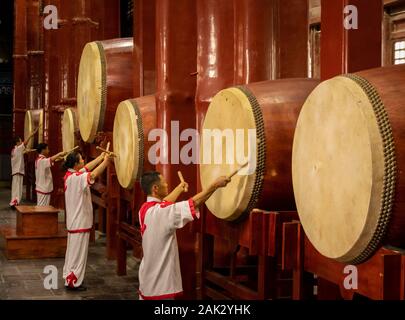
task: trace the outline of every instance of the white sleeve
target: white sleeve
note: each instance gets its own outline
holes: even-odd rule
[[[87,188],[94,184],[94,180],[91,177],[91,173],[83,173],[78,176],[80,180],[80,187],[83,191]]]
[[[167,217],[168,221],[168,226],[171,230],[175,229],[179,229],[185,226],[189,222],[199,218],[200,215],[198,210],[195,209],[193,200],[189,199],[191,200],[179,202],[178,203],[164,202],[160,203],[159,213]]]
[[[51,158],[47,158],[45,159],[41,159],[39,160],[41,164],[41,165],[44,169],[52,167],[53,164]]]

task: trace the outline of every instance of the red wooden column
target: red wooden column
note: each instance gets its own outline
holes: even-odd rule
[[[275,27],[276,49],[274,59],[276,66],[274,75],[276,79],[304,77],[308,77],[308,52],[309,30],[309,25],[308,0],[276,0],[274,11],[276,15],[274,19],[276,23]]]
[[[278,14],[276,7],[277,0],[234,0],[235,10],[235,52],[234,56],[235,72],[235,84],[245,84],[272,79],[273,69],[275,69],[274,52],[273,44],[275,44],[275,23],[274,18]]]
[[[15,13],[14,30],[14,44],[13,65],[14,74],[13,123],[13,134],[23,137],[24,133],[24,121],[26,105],[26,90],[28,82],[27,75],[27,15],[26,0],[16,0],[14,9]]]
[[[156,92],[156,65],[155,61],[156,57],[155,53],[156,31],[156,0],[138,0],[134,8],[134,21],[133,25],[134,45],[134,97],[138,97],[153,94]]]
[[[43,31],[42,20],[40,14],[39,0],[31,0],[27,2],[27,43],[28,65],[28,75],[29,73],[27,92],[27,109],[38,109],[42,108],[43,76],[44,52],[43,49],[43,36],[42,38]]]
[[[92,41],[111,39],[120,37],[120,0],[85,0],[88,1],[92,1],[92,7],[96,16],[95,18],[99,23],[98,35]]]
[[[71,31],[72,31],[71,37],[74,42],[74,46],[69,57],[69,67],[71,70],[71,80],[73,84],[69,95],[72,99],[76,99],[77,95],[77,85],[79,66],[82,53],[84,46],[94,38],[93,34],[99,29],[99,23],[91,18],[92,6],[91,1],[81,0],[72,0],[72,5]]]
[[[321,43],[321,79],[325,80],[340,74],[349,73],[381,66],[382,54],[382,30],[383,8],[383,0],[371,0],[367,1],[357,0],[322,0],[321,7],[322,32]],[[347,15],[344,12],[345,7],[351,5],[357,7],[358,17],[358,29],[351,29],[347,30],[344,26],[344,21]]]
[[[156,47],[157,82],[157,127],[165,130],[168,134],[168,144],[169,164],[158,164],[157,169],[166,177],[170,189],[174,188],[179,182],[177,171],[181,170],[185,179],[190,182],[190,188],[187,196],[193,195],[196,190],[195,182],[196,172],[196,166],[192,164],[186,165],[172,163],[170,147],[179,141],[172,138],[171,121],[179,121],[180,126],[179,131],[196,127],[195,109],[194,104],[196,84],[196,77],[192,75],[196,70],[197,35],[196,10],[196,2],[188,0],[157,0],[156,5],[157,36]],[[192,230],[192,223],[177,232],[183,281],[184,298],[195,298],[196,280],[196,235]],[[180,148],[186,144],[185,142],[179,143]]]
[[[234,1],[210,0],[197,0],[197,72],[197,83],[195,103],[197,129],[201,133],[204,118],[213,97],[221,90],[230,87],[234,85],[235,55],[235,22]],[[198,298],[201,299],[205,286],[205,274],[208,258],[214,256],[214,245],[213,238],[204,234],[209,228],[206,223],[206,215],[210,214],[205,206],[200,208],[201,217],[198,222],[200,234],[199,241],[199,259],[197,271],[198,278],[197,293]],[[230,254],[227,244],[225,246],[222,242],[215,245],[216,261],[224,265],[229,261]],[[196,182],[196,186],[199,192],[201,187],[199,174],[197,170]]]
[[[197,125],[198,129],[201,129],[204,118],[212,98],[221,90],[234,85],[234,45],[235,41],[234,18],[234,6],[233,1],[209,0],[197,0],[197,31],[198,35],[197,56],[197,72],[196,107]]]

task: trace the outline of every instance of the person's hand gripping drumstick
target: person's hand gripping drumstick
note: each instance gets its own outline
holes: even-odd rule
[[[247,162],[245,163],[238,168],[236,169],[229,175],[228,176],[229,179],[232,179],[233,177],[234,176],[241,170],[246,167],[249,163],[250,162]]]
[[[101,147],[97,146],[96,149],[99,150],[108,155],[111,157],[117,157],[117,155],[113,152],[109,151],[109,142],[106,149],[105,149]]]
[[[183,192],[188,192],[188,183],[186,183],[181,172],[179,171],[178,170],[178,175],[181,182],[179,186],[183,189]]]

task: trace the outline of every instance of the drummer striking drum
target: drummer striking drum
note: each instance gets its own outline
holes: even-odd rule
[[[12,181],[12,185],[11,200],[9,205],[12,207],[19,205],[22,197],[23,189],[23,180],[25,172],[24,161],[24,153],[26,153],[26,146],[30,140],[36,134],[39,129],[39,127],[31,133],[28,137],[26,141],[22,141],[20,137],[16,137],[15,140],[16,145],[11,152]]]
[[[68,170],[65,176],[64,181],[66,209],[66,222],[68,233],[68,240],[64,266],[63,271],[63,277],[65,280],[65,287],[69,290],[87,290],[82,284],[84,278],[87,260],[88,249],[90,232],[93,224],[93,212],[90,187],[98,176],[100,176],[107,167],[112,155],[104,153],[94,160],[85,166],[81,154],[77,152],[72,152],[67,157],[64,167]]]
[[[147,195],[147,202],[143,204],[139,212],[139,219],[141,227],[142,238],[143,258],[139,270],[139,294],[141,300],[162,299],[172,299],[176,296],[182,294],[182,282],[180,268],[179,255],[176,234],[176,229],[182,228],[189,222],[199,217],[199,207],[219,188],[225,187],[230,181],[230,177],[220,177],[205,190],[186,201],[175,203],[175,202],[182,192],[187,191],[188,185],[184,180],[169,194],[167,184],[163,176],[157,172],[148,172],[143,175],[141,179],[141,185],[143,190]]]
[[[47,157],[49,154],[49,149],[47,143],[40,143],[37,147],[37,151],[39,155],[35,162],[36,187],[37,197],[37,206],[48,206],[50,203],[51,194],[53,190],[53,182],[51,168],[55,162],[62,160],[67,153],[61,152],[51,157]]]

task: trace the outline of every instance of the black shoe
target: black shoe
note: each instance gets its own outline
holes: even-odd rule
[[[67,286],[65,286],[65,289],[69,291],[86,291],[87,289],[88,288],[83,285],[82,285],[78,287],[72,287],[74,288]]]

